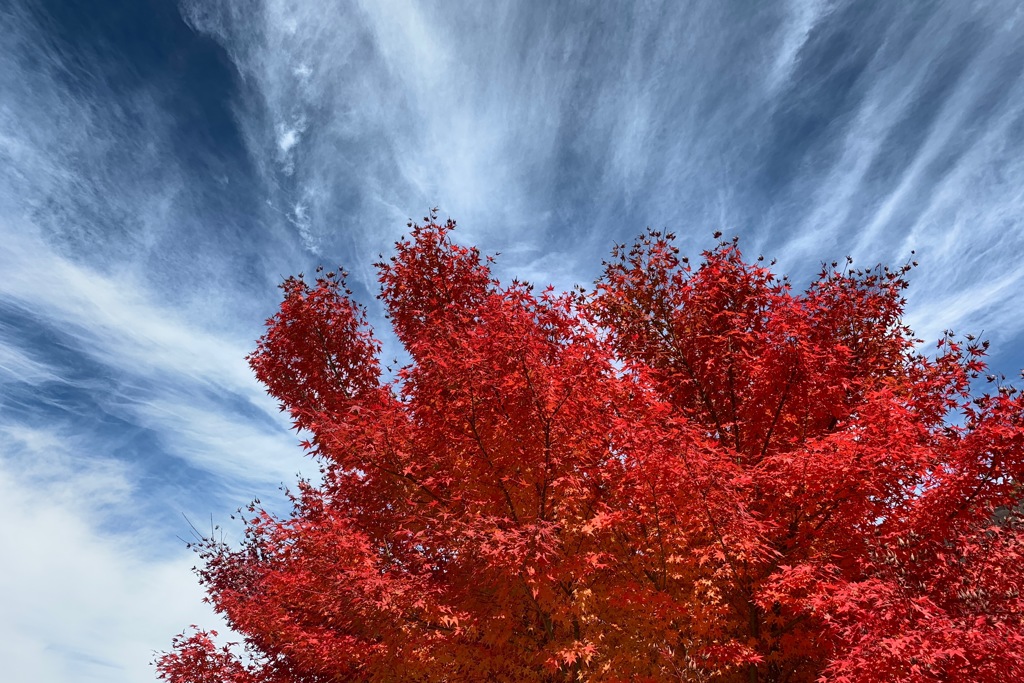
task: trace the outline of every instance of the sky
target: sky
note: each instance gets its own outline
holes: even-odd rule
[[[288,274],[343,265],[392,357],[400,354],[380,312],[372,263],[433,205],[459,222],[456,239],[499,256],[497,275],[562,288],[593,282],[612,246],[649,228],[673,230],[687,255],[712,247],[714,230],[738,236],[744,252],[778,259],[777,271],[804,282],[825,262],[852,256],[856,265],[920,263],[910,276],[906,319],[929,350],[945,328],[988,338],[993,369],[1014,376],[1024,364],[1024,12],[1019,0],[615,2],[351,0],[0,0],[0,434],[0,658],[9,681],[117,683],[155,679],[149,663],[188,624],[217,625],[190,570],[196,559],[183,545],[194,526],[238,537],[228,515],[254,498],[283,511],[281,487],[317,471],[243,360],[278,303],[277,284]]]

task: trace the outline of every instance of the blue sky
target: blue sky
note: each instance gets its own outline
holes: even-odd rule
[[[280,508],[279,484],[316,471],[243,361],[277,302],[276,284],[287,274],[343,264],[378,324],[373,263],[431,205],[460,222],[459,239],[500,254],[498,273],[562,287],[593,281],[613,243],[629,240],[647,226],[672,229],[690,255],[713,245],[713,230],[739,235],[746,252],[778,258],[778,270],[804,280],[823,262],[851,255],[857,264],[903,264],[917,251],[906,317],[922,339],[935,340],[946,327],[991,339],[993,368],[1016,376],[1024,357],[1024,11],[1017,0],[868,2],[838,1],[644,3],[271,0],[8,0],[0,7],[0,363],[0,544],[7,552],[0,569],[0,656],[9,680],[126,682],[151,679],[150,656],[188,623],[215,624],[189,570],[195,560],[178,539],[190,533],[184,516],[206,529],[255,497]],[[380,324],[389,358],[399,351]]]

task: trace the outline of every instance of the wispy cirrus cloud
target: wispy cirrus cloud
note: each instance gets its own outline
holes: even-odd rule
[[[792,236],[778,241],[787,266],[811,260],[827,244],[838,253],[852,254],[862,266],[876,262],[898,264],[915,258],[922,265],[913,272],[907,319],[922,337],[934,340],[946,326],[976,333],[983,329],[1003,343],[1022,331],[1013,296],[1024,284],[1024,272],[1017,265],[1017,255],[1024,252],[1024,218],[1019,187],[1024,173],[1019,157],[1024,121],[1024,80],[1013,66],[1021,59],[1019,10],[1006,3],[981,3],[969,8],[947,4],[923,18],[909,6],[895,13],[880,35],[877,47],[858,57],[856,48],[848,48],[850,62],[839,65],[855,73],[856,105],[829,122],[834,148],[816,174],[806,174],[796,184],[811,200],[793,213]],[[828,44],[841,39],[844,24],[823,28],[809,48],[804,72],[809,79],[815,68],[814,55],[828,52]]]
[[[0,574],[0,590],[5,596],[4,616],[0,624],[0,653],[10,680],[39,681],[121,681],[150,679],[153,651],[189,623],[219,624],[219,619],[200,601],[201,592],[187,568],[195,559],[181,547],[169,552],[166,543],[145,525],[130,532],[112,533],[110,511],[132,503],[137,483],[125,461],[85,456],[78,438],[66,439],[50,430],[42,431],[3,427],[5,446],[0,463],[0,513],[5,521],[0,530],[0,541],[10,554]]]
[[[272,286],[282,274],[299,268],[306,256],[285,225],[245,190],[244,162],[226,161],[181,130],[188,113],[170,108],[171,83],[141,78],[146,65],[125,65],[100,33],[80,42],[61,35],[46,5],[0,9],[7,37],[0,49],[0,371],[0,512],[6,521],[0,537],[11,558],[0,567],[0,588],[7,597],[0,621],[0,645],[12,681],[133,681],[152,677],[151,655],[189,622],[215,623],[188,568],[196,561],[182,546],[188,519],[223,518],[234,508],[308,468],[273,403],[254,380],[243,359],[276,297]]]
[[[6,519],[0,540],[14,559],[0,568],[0,589],[8,597],[0,623],[0,650],[14,680],[130,681],[151,676],[152,651],[168,646],[171,636],[189,623],[216,624],[188,568],[195,562],[179,539],[188,519],[202,519],[214,512],[221,521],[231,509],[307,468],[272,401],[265,396],[244,365],[245,345],[233,335],[192,323],[129,275],[104,274],[73,261],[24,235],[11,235],[0,259],[2,312],[0,346],[0,513]]]

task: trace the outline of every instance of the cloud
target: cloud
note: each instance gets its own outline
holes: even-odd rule
[[[1017,71],[1005,68],[1020,57],[1020,26],[1005,22],[1006,6],[990,2],[962,12],[948,5],[925,19],[900,12],[884,27],[883,42],[864,59],[858,105],[832,123],[839,151],[821,175],[798,181],[811,198],[790,237],[778,247],[786,265],[852,254],[862,266],[877,262],[900,264],[914,258],[922,265],[911,274],[908,319],[919,335],[931,341],[947,326],[976,333],[985,328],[1002,343],[1018,335],[1022,328],[1009,298],[1024,278],[1014,255],[1024,252],[1024,215],[1020,189],[1024,168],[1020,162],[1021,126],[1024,121],[1024,82]],[[835,27],[823,29],[820,42],[834,40]],[[829,245],[834,253],[821,253],[822,245]]]
[[[59,382],[61,378],[44,364],[34,359],[26,352],[18,348],[6,345],[0,345],[0,385],[12,382],[18,382],[33,385],[49,382]]]
[[[97,57],[76,55],[41,32],[30,14],[16,8],[11,15],[12,40],[0,49],[0,82],[6,95],[0,118],[0,226],[4,246],[0,253],[0,300],[5,314],[0,326],[0,380],[12,386],[4,402],[46,406],[55,425],[71,419],[99,428],[106,416],[115,416],[121,428],[150,430],[164,449],[154,468],[180,459],[209,475],[232,473],[233,481],[275,483],[294,473],[298,460],[272,455],[273,450],[293,445],[274,403],[254,380],[244,359],[277,297],[270,285],[293,268],[278,262],[279,271],[268,270],[274,258],[294,259],[295,247],[278,244],[272,230],[253,231],[251,243],[238,243],[224,225],[210,203],[222,185],[209,186],[201,173],[197,179],[173,141],[177,112],[165,109],[155,83],[124,92],[116,81],[104,79],[106,65]],[[214,457],[202,448],[224,448],[222,433],[263,434],[264,449],[229,450]],[[90,77],[87,89],[70,90],[61,75],[74,68],[76,57]],[[177,422],[166,406],[177,402],[202,413]],[[105,432],[88,445],[95,449],[124,440],[120,434]],[[32,46],[41,46],[47,59],[31,62]],[[210,224],[209,235],[197,236],[190,226]],[[73,391],[84,396],[72,407],[66,396]],[[270,244],[271,262],[259,253]],[[238,261],[247,261],[245,273],[238,270]]]
[[[131,274],[124,273],[105,275],[53,252],[42,240],[29,238],[31,226],[23,226],[24,232],[10,234],[0,262],[6,276],[0,284],[0,293],[9,304],[13,304],[74,336],[83,347],[98,360],[109,364],[130,366],[141,374],[184,373],[194,381],[229,387],[252,384],[244,365],[245,345],[215,336],[176,318],[181,315],[147,296],[147,285]]]
[[[230,336],[212,333],[182,319],[179,313],[147,297],[144,284],[125,278],[101,275],[48,251],[43,243],[17,238],[0,258],[0,266],[8,275],[0,285],[0,296],[10,305],[16,305],[36,325],[59,331],[76,352],[96,363],[106,377],[104,391],[92,398],[99,409],[160,438],[161,458],[153,467],[174,467],[175,458],[195,469],[196,476],[212,477],[227,483],[236,496],[250,497],[245,488],[291,480],[303,464],[287,421],[251,374],[244,359],[249,346]],[[13,342],[0,338],[0,360],[10,363],[20,382],[41,386],[49,382],[72,383],[66,371],[33,359]],[[81,389],[96,388],[95,379],[82,379],[75,385]],[[51,276],[42,282],[32,275],[43,270]]]
[[[774,90],[790,79],[799,59],[800,51],[806,43],[816,24],[823,19],[830,9],[831,3],[826,0],[791,0],[788,4],[789,11],[784,30],[777,32],[780,40],[767,81],[769,88]]]
[[[130,505],[135,494],[129,465],[114,460],[82,457],[74,442],[68,443],[53,433],[6,428],[0,457],[0,539],[8,558],[0,567],[0,590],[5,596],[4,614],[0,622],[0,652],[8,679],[22,681],[92,681],[114,683],[152,679],[151,653],[166,648],[172,636],[189,623],[222,624],[201,601],[201,591],[188,569],[195,559],[181,547],[171,552],[149,528],[127,533],[111,532],[106,512],[112,507]]]

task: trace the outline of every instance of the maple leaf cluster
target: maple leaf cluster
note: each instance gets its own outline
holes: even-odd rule
[[[525,283],[500,284],[479,252],[451,241],[452,221],[440,224],[432,213],[379,269],[382,301],[411,362],[391,377],[381,371],[378,343],[338,273],[285,281],[283,303],[248,361],[308,440],[304,446],[321,462],[322,482],[299,482],[290,517],[274,517],[254,503],[245,514],[247,536],[238,548],[206,538],[200,575],[213,605],[245,639],[244,650],[216,645],[206,630],[182,634],[157,665],[167,683],[317,683],[331,681],[1024,681],[1024,533],[1019,506],[1024,478],[1024,401],[1012,386],[977,394],[987,344],[946,335],[928,358],[901,320],[907,268],[860,270],[832,263],[801,293],[761,263],[746,263],[735,242],[722,242],[694,268],[672,247],[672,236],[651,232],[631,247],[617,247],[593,291],[538,292]]]

